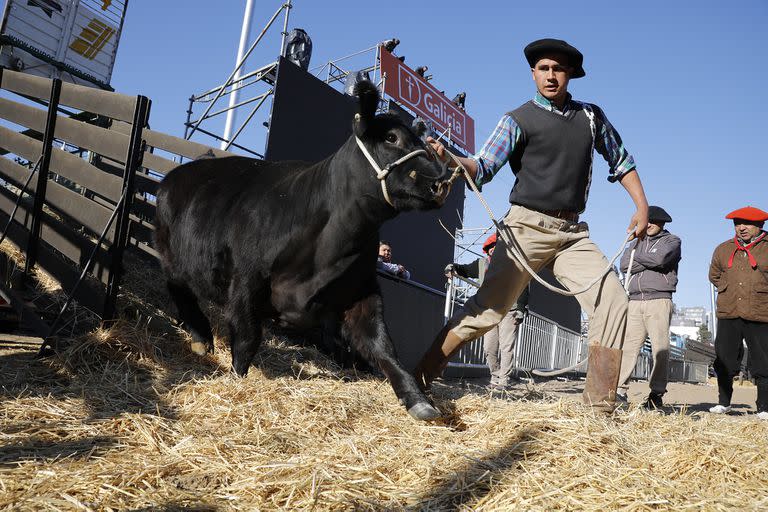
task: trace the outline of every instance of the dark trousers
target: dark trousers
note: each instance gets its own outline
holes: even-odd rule
[[[734,319],[718,319],[717,332],[715,343],[716,358],[713,366],[717,376],[719,392],[719,404],[725,406],[730,405],[733,389],[733,377],[739,373],[743,352],[742,340],[746,340],[748,351],[748,367],[757,384],[757,412],[768,411],[768,323],[748,321],[740,318]]]

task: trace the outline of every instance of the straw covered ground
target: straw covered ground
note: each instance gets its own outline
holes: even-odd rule
[[[125,321],[75,339],[61,355],[35,361],[33,347],[4,343],[0,350],[0,510],[554,510],[765,509],[768,505],[768,425],[750,417],[725,418],[687,413],[664,415],[633,410],[609,417],[595,416],[573,398],[555,398],[533,388],[504,399],[454,386],[438,386],[434,397],[448,419],[431,425],[410,420],[384,380],[340,368],[312,348],[296,346],[277,338],[264,343],[247,379],[238,379],[228,374],[229,354],[221,340],[214,356],[194,357],[181,334],[162,334]]]

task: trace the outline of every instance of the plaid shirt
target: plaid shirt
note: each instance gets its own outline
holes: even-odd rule
[[[515,146],[519,143],[522,131],[510,115],[504,115],[480,151],[471,157],[476,161],[478,170],[475,183],[480,187],[491,180],[495,175],[507,162]],[[595,148],[604,158],[610,166],[608,181],[615,182],[636,167],[633,157],[626,150],[618,133],[598,107],[591,105],[592,110],[595,114],[596,132]],[[567,115],[573,105],[578,103],[569,94],[563,109],[559,109],[552,103],[537,92],[534,104],[546,110],[561,115]]]

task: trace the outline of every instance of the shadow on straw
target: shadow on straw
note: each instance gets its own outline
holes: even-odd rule
[[[11,466],[24,462],[32,462],[45,463],[61,459],[88,459],[94,456],[98,456],[115,447],[119,444],[114,438],[105,436],[98,436],[73,441],[61,442],[54,442],[40,438],[31,438],[22,444],[13,444],[0,447],[0,468]]]
[[[535,431],[531,429],[524,429],[500,448],[480,458],[466,457],[469,461],[464,467],[447,475],[444,480],[421,497],[418,498],[416,503],[405,510],[411,511],[434,510],[448,511],[473,509],[473,504],[483,499],[491,490],[502,474],[517,467],[518,463],[524,459],[535,440],[533,436]]]
[[[701,416],[702,414],[706,414],[716,416],[716,415],[709,412],[709,409],[718,404],[714,403],[708,403],[687,404],[667,404],[664,410],[665,414],[679,414],[691,416]],[[743,404],[732,404],[732,410],[727,416],[745,416],[750,414],[750,406]]]
[[[26,349],[0,352],[0,402],[30,397],[49,397],[61,399],[83,399],[90,420],[116,417],[124,413],[147,413],[171,419],[177,419],[176,411],[163,397],[165,390],[220,372],[220,366],[216,363],[183,352],[179,339],[163,337],[135,329],[131,325],[119,324],[109,329],[95,331],[68,342],[67,346],[51,357],[36,358],[36,350]]]

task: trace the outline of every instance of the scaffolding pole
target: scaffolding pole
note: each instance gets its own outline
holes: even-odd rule
[[[254,0],[247,0],[246,2],[236,63],[237,68],[232,82],[237,83],[241,77],[242,66],[238,66],[244,59],[244,57],[250,36],[250,31],[253,12]],[[236,118],[236,112],[235,108],[239,98],[239,90],[235,89],[230,96],[229,101],[229,109],[227,113],[223,137],[226,140],[221,142],[220,149],[225,150],[229,147],[229,143],[224,141],[229,141]]]

